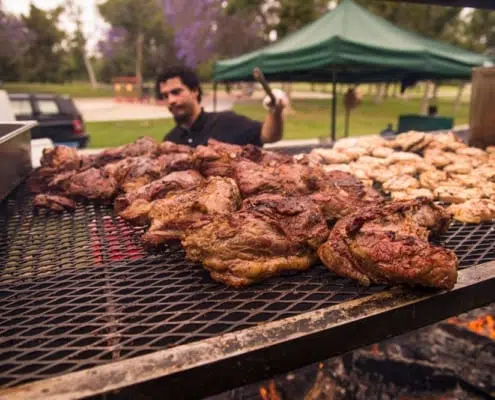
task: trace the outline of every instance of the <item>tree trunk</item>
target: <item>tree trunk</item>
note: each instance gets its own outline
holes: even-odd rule
[[[373,92],[373,86],[372,84],[368,84],[368,91],[367,95],[370,96],[372,96]]]
[[[393,83],[392,97],[395,98],[397,98],[399,95],[400,84],[397,83]]]
[[[435,81],[433,89],[433,93],[432,98],[434,102],[437,102],[438,98],[438,96],[440,85],[437,81],[436,83]]]
[[[311,92],[314,92],[315,90],[315,83],[313,82],[311,82]]]
[[[93,89],[97,88],[98,84],[98,83],[95,76],[94,70],[88,57],[85,51],[83,57],[83,58],[86,70],[87,71],[90,82],[92,89]]]
[[[381,104],[383,101],[385,86],[385,84],[377,84],[376,87],[376,92],[375,101],[374,99],[375,104]]]
[[[426,115],[427,113],[429,102],[429,101],[430,81],[425,81],[424,84],[424,90],[423,97],[421,102],[420,111],[421,114]]]
[[[456,97],[454,101],[454,113],[456,113],[459,111],[462,100],[462,98],[463,92],[466,86],[466,82],[461,82],[458,87],[458,91]]]
[[[384,86],[384,99],[386,99],[390,96],[389,95],[390,82],[387,82]]]
[[[137,36],[136,45],[136,72],[135,76],[136,76],[138,87],[138,96],[140,93],[140,89],[142,81],[142,71],[143,51],[144,37],[144,33],[140,32],[139,32]]]

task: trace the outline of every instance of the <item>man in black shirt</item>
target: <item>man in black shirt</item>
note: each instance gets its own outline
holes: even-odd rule
[[[192,69],[182,67],[171,67],[158,77],[156,84],[157,96],[165,101],[177,124],[169,133],[165,135],[164,139],[172,142],[194,146],[206,144],[209,138],[215,139],[224,142],[241,145],[252,144],[261,146],[265,143],[276,142],[282,138],[283,124],[282,113],[284,106],[284,102],[280,100],[273,106],[269,108],[268,115],[263,123],[253,120],[230,111],[222,112],[205,112],[200,105],[202,96],[202,92],[198,78]]]

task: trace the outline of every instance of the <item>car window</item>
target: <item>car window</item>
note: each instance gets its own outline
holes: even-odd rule
[[[40,99],[37,101],[40,114],[44,115],[48,115],[59,114],[59,109],[56,102],[54,100],[42,99],[44,100]]]
[[[16,117],[23,116],[27,116],[32,115],[32,111],[31,104],[29,99],[11,99],[11,104],[13,112]]]

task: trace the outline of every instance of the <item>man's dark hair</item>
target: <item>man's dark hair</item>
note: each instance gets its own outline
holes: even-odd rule
[[[163,101],[163,96],[160,91],[160,83],[164,82],[175,77],[179,77],[184,85],[188,87],[191,90],[198,90],[198,102],[200,103],[202,99],[202,91],[199,79],[195,72],[191,69],[187,67],[181,66],[173,66],[167,68],[161,73],[158,75],[155,86],[156,98]]]
[[[430,105],[428,108],[428,115],[431,116],[436,116],[438,112],[438,107],[435,105]]]

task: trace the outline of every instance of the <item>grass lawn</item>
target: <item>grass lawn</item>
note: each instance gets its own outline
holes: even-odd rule
[[[128,143],[143,135],[148,135],[160,140],[172,128],[174,123],[172,119],[107,122],[87,122],[87,129],[91,136],[90,147],[96,148],[116,146],[121,144]],[[381,104],[374,104],[371,97],[365,97],[362,104],[352,112],[350,120],[350,136],[379,133],[390,122],[397,128],[398,114],[416,114],[420,107],[420,99],[414,99],[406,101],[399,99],[387,99]],[[309,139],[329,135],[330,129],[330,100],[297,100],[292,103],[296,113],[286,116],[286,120],[284,139]],[[452,100],[440,100],[438,104],[439,114],[443,116],[452,116],[456,125],[468,123],[469,104],[462,103],[458,112],[454,115]],[[234,111],[258,120],[262,121],[267,113],[257,101],[237,103],[234,107]],[[337,137],[343,137],[344,121],[344,112],[341,99],[339,99],[337,121]]]
[[[14,93],[18,92],[25,93],[53,93],[63,95],[68,95],[75,98],[94,97],[113,97],[113,88],[109,85],[101,85],[97,88],[93,89],[88,82],[76,82],[61,84],[39,83],[6,82],[5,82],[3,88],[9,92]]]

